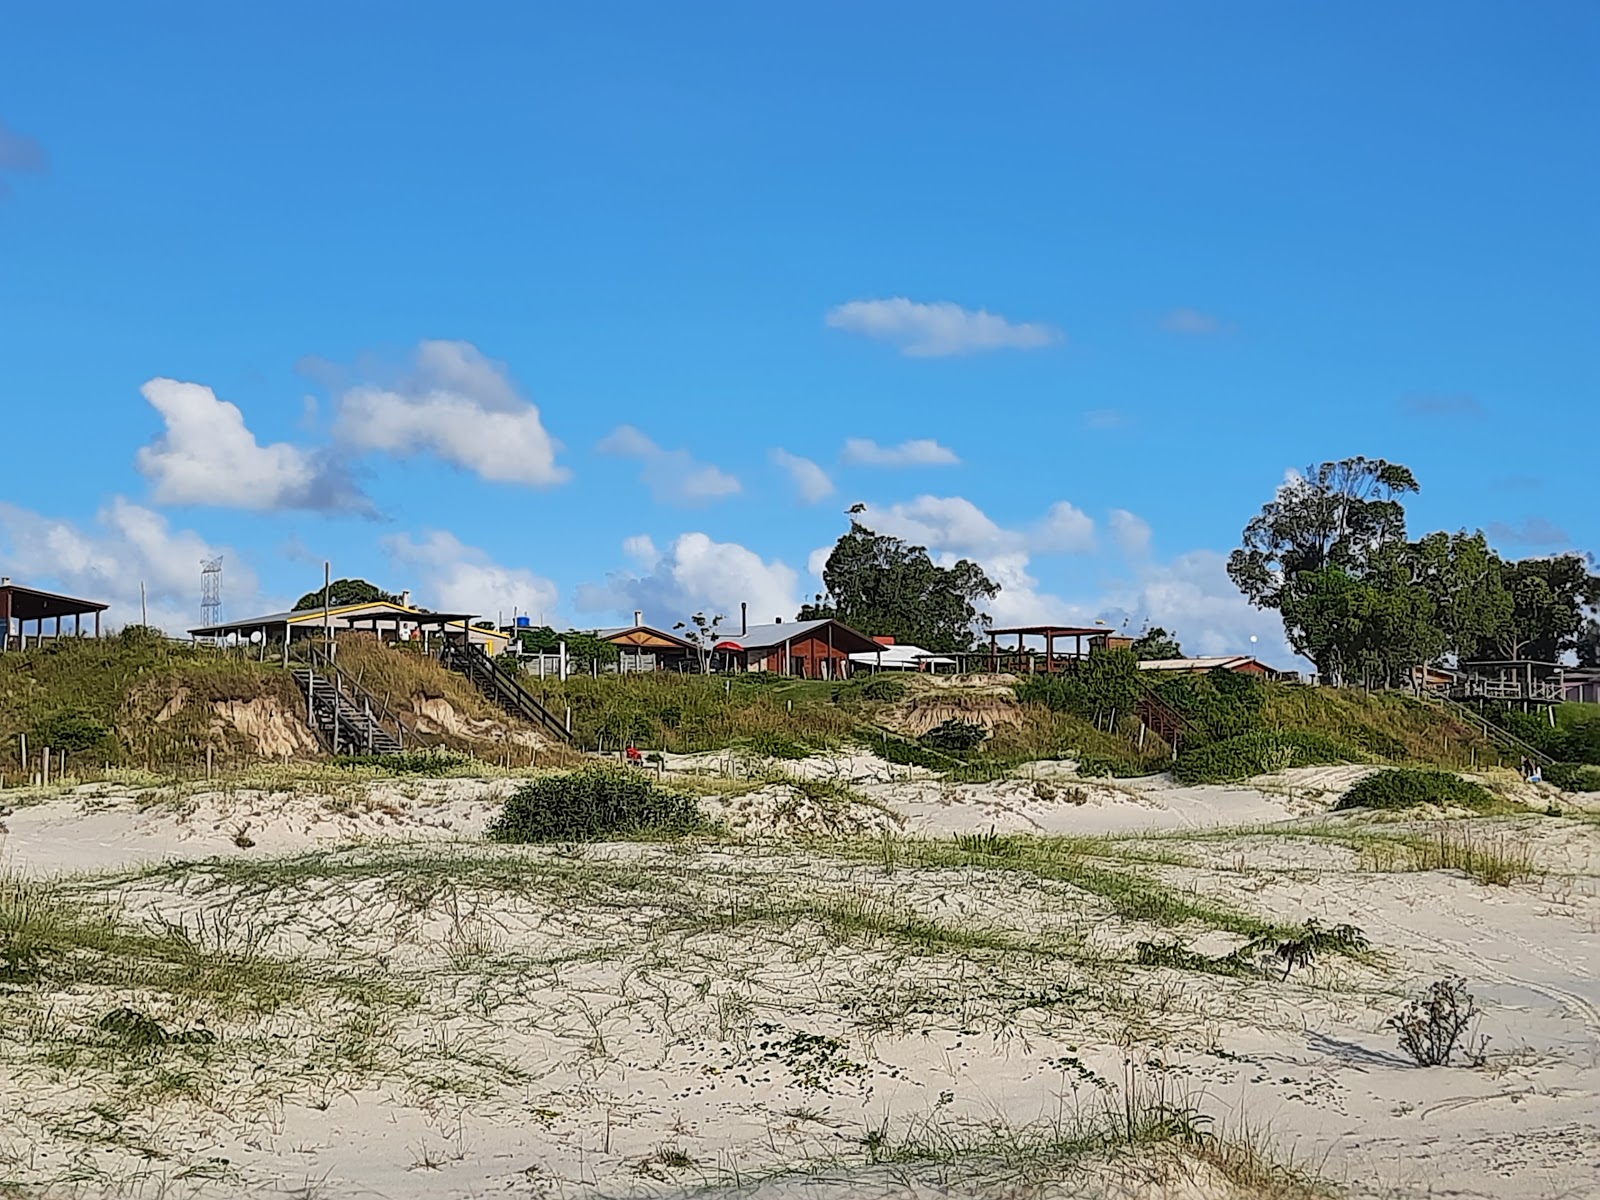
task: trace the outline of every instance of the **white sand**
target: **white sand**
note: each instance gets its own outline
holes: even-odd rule
[[[862,1166],[867,1130],[980,1140],[984,1128],[1024,1133],[1115,1093],[1132,1058],[1140,1088],[1165,1085],[1227,1130],[1264,1126],[1278,1150],[1360,1195],[1539,1198],[1600,1196],[1600,825],[1534,816],[1457,823],[1527,845],[1550,873],[1537,882],[1494,888],[1452,872],[1374,872],[1338,842],[1200,833],[1269,822],[1318,823],[1359,768],[1315,769],[1227,789],[1078,781],[1056,764],[999,785],[950,785],[864,757],[801,763],[800,772],[853,785],[873,802],[850,816],[770,784],[741,798],[748,831],[903,833],[931,837],[974,831],[1152,835],[1124,846],[1177,862],[1102,861],[1276,919],[1355,923],[1381,956],[1370,966],[1335,958],[1281,983],[1127,965],[1132,943],[1169,936],[1066,882],[994,872],[912,867],[774,842],[686,851],[659,846],[530,851],[473,845],[511,781],[416,781],[320,795],[219,790],[175,800],[116,791],[61,795],[9,814],[0,861],[29,877],[327,850],[325,875],[249,886],[197,865],[157,878],[72,881],[76,892],[119,899],[130,921],[175,921],[226,942],[251,925],[265,950],[386,972],[416,990],[417,1002],[365,1019],[348,1001],[314,1002],[232,1024],[188,1091],[137,1099],[151,1072],[193,1067],[183,1048],[165,1048],[127,1079],[112,1071],[54,1067],[14,1029],[0,1060],[0,1184],[29,1184],[42,1195],[573,1196],[671,1193],[693,1187],[779,1197],[991,1195],[1242,1196],[1208,1167],[1159,1155],[1096,1170],[1041,1192],[994,1190],[993,1173]],[[1463,975],[1484,1010],[1485,1065],[1421,1070],[1402,1057],[1383,1022],[1411,992],[1446,974]],[[741,923],[741,912],[820,898],[842,912],[902,916],[1066,948],[1057,956],[917,951],[891,938],[846,934],[813,916]],[[94,1043],[94,1017],[126,1000],[181,1028],[194,1016],[147,996],[78,987],[41,1005],[53,1037]],[[526,857],[526,890],[468,868]],[[1191,929],[1192,945],[1216,954],[1238,942],[1232,934]],[[443,874],[414,856],[432,847],[461,865]],[[728,916],[724,928],[693,926],[709,910]],[[837,1159],[819,1178],[783,1173]],[[673,769],[720,769],[710,760],[673,760]]]

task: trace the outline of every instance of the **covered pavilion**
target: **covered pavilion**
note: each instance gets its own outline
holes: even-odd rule
[[[93,615],[93,636],[100,637],[101,615],[110,605],[104,603],[76,598],[12,584],[9,578],[0,579],[0,649],[19,648],[27,644],[29,622],[34,624],[33,636],[36,642],[48,636],[62,637],[62,618],[73,618],[72,636],[82,636],[82,620],[85,615]],[[51,633],[47,635],[44,629],[47,621],[53,622]]]

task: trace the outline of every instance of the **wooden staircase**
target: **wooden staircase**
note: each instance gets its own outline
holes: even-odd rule
[[[441,663],[466,676],[482,694],[509,714],[527,722],[558,741],[570,741],[570,735],[564,725],[521,685],[516,673],[500,665],[479,645],[448,644],[441,654]]]
[[[308,666],[295,668],[293,675],[306,699],[308,724],[318,733],[327,748],[334,754],[393,754],[403,750],[402,737],[386,728],[374,713],[370,698],[352,685],[345,685],[336,671],[328,674]]]
[[[1175,759],[1188,722],[1181,715],[1147,684],[1141,684],[1142,690],[1136,710],[1136,714],[1145,727],[1158,736],[1170,746]]]
[[[1437,704],[1469,726],[1478,728],[1491,744],[1506,752],[1524,756],[1543,766],[1550,766],[1555,761],[1551,756],[1518,737],[1465,704],[1440,693],[1423,693],[1425,701]]]

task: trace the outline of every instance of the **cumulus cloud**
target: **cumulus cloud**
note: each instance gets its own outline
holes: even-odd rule
[[[886,299],[854,300],[831,309],[825,316],[827,326],[895,344],[908,356],[925,357],[949,356],[1001,349],[1037,349],[1061,341],[1061,332],[1044,323],[1017,323],[985,310],[970,310],[948,301],[925,303],[898,297]]]
[[[943,552],[980,561],[1005,553],[1042,553],[1085,552],[1095,548],[1095,521],[1067,501],[1056,502],[1041,519],[1019,529],[1002,528],[974,503],[963,497],[922,495],[911,501],[884,506],[868,505],[857,518],[865,527],[927,547],[932,552]]]
[[[136,453],[136,467],[152,486],[154,500],[163,504],[192,504],[266,511],[301,509],[320,511],[369,511],[370,503],[351,480],[346,470],[328,455],[286,443],[260,444],[237,406],[216,396],[210,387],[158,377],[144,384],[140,392],[162,417],[166,431]]]
[[[1161,323],[1164,330],[1175,334],[1197,336],[1213,335],[1230,331],[1232,326],[1215,316],[1189,307],[1180,307],[1171,310],[1164,315]]]
[[[806,503],[817,503],[835,491],[833,481],[815,461],[790,453],[780,447],[772,451],[771,457],[774,464],[787,473],[801,499]]]
[[[846,440],[842,453],[843,461],[848,464],[862,466],[895,467],[954,465],[961,462],[955,452],[932,439],[912,439],[893,446],[881,446],[874,439],[853,437]]]
[[[515,611],[545,622],[554,621],[559,595],[556,584],[524,567],[509,567],[496,562],[486,550],[465,544],[449,531],[430,530],[417,539],[406,533],[384,538],[382,543],[396,569],[415,572],[420,576],[410,588],[418,602],[439,612],[462,612],[493,619],[502,616],[508,621]]]
[[[1175,631],[1188,655],[1256,654],[1280,670],[1293,667],[1295,660],[1276,613],[1252,607],[1226,575],[1226,556],[1210,550],[1196,550],[1180,555],[1168,563],[1143,565],[1133,577],[1110,584],[1095,602],[1101,616],[1111,625],[1137,631],[1147,623]]]
[[[1125,556],[1132,559],[1142,559],[1148,555],[1152,538],[1152,530],[1148,523],[1133,513],[1122,509],[1113,509],[1108,515],[1108,523],[1113,540]]]
[[[364,384],[347,389],[339,397],[334,437],[356,451],[372,451],[403,457],[427,453],[489,481],[549,488],[570,478],[570,471],[555,461],[560,446],[545,429],[539,409],[520,394],[503,364],[485,357],[471,342],[427,339],[419,345],[410,372],[391,386]]]
[[[1570,546],[1572,541],[1567,531],[1545,517],[1531,516],[1519,523],[1491,522],[1487,528],[1488,536],[1497,541],[1539,547]]]
[[[621,425],[597,445],[599,452],[637,460],[642,464],[641,478],[658,504],[697,505],[738,493],[741,489],[740,480],[713,465],[697,462],[686,449],[666,450],[632,425]]]
[[[249,616],[260,604],[258,579],[248,565],[227,548],[214,545],[193,530],[174,530],[165,515],[118,496],[111,499],[88,524],[46,516],[0,501],[0,559],[17,584],[45,588],[111,604],[104,618],[107,629],[141,622],[140,583],[144,583],[150,623],[176,636],[199,624],[200,567],[202,559],[224,558],[222,593],[225,615]]]
[[[778,559],[769,560],[739,543],[717,542],[703,532],[683,533],[650,570],[642,572],[621,571],[610,574],[604,583],[583,585],[577,591],[576,606],[583,611],[621,615],[643,610],[647,622],[667,627],[697,611],[727,616],[723,629],[737,630],[740,602],[748,604],[751,623],[765,623],[777,618],[792,619],[798,607],[798,574]]]

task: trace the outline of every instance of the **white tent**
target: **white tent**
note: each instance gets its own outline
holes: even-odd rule
[[[942,667],[955,667],[955,659],[934,655],[916,646],[904,644],[884,645],[878,652],[854,653],[850,655],[851,662],[857,666],[872,669],[899,670],[936,670]]]

